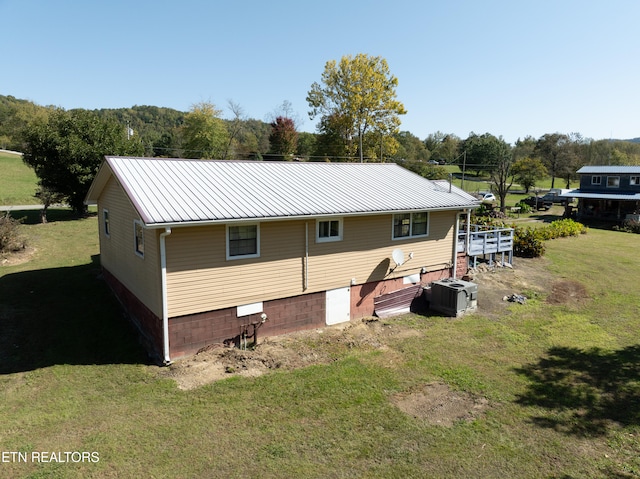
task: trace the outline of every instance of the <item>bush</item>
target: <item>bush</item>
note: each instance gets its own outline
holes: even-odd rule
[[[536,257],[544,255],[546,249],[543,241],[562,237],[575,236],[587,233],[587,228],[582,224],[570,219],[564,219],[555,221],[548,225],[540,228],[524,227],[516,227],[514,235],[514,255],[524,257]]]
[[[546,248],[544,244],[544,235],[541,230],[544,228],[520,227],[516,227],[514,235],[514,255],[522,257],[538,257],[544,255]]]
[[[516,206],[521,208],[520,211],[520,213],[525,213],[523,214],[530,213],[532,210],[531,206],[523,201],[521,201],[514,206]]]
[[[614,226],[613,229],[619,231],[627,232],[631,233],[640,234],[640,221],[632,220],[625,220],[622,226]]]
[[[6,253],[15,252],[24,249],[26,246],[26,239],[24,239],[20,233],[20,227],[21,221],[12,218],[8,212],[4,216],[0,216],[0,253]]]

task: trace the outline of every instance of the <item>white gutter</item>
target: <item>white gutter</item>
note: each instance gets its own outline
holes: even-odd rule
[[[166,366],[171,362],[169,350],[169,334],[168,315],[167,294],[166,271],[166,245],[165,238],[172,233],[171,228],[166,227],[164,232],[160,233],[160,249],[161,271],[161,290],[163,333],[163,361]]]

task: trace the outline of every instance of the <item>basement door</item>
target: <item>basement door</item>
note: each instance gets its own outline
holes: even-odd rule
[[[346,287],[326,291],[326,324],[331,325],[349,321],[350,319],[350,306],[351,302],[350,287]]]

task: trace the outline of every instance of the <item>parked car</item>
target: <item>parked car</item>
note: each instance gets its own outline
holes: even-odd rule
[[[429,160],[427,163],[431,165],[438,165],[439,163],[438,161],[434,160]]]
[[[566,189],[559,189],[555,188],[552,189],[542,197],[547,201],[549,201],[553,204],[557,204],[566,205],[573,202],[574,198],[559,196],[570,190]]]
[[[492,203],[497,201],[497,200],[494,194],[490,192],[480,192],[476,195],[476,199],[477,198],[483,202]]]
[[[549,210],[553,206],[553,202],[543,197],[534,196],[530,196],[520,201],[537,210]]]

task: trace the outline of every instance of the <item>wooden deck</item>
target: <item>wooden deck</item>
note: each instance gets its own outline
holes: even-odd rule
[[[507,263],[512,264],[513,258],[514,232],[514,228],[502,228],[486,227],[478,225],[471,225],[470,232],[460,230],[458,237],[458,252],[466,252],[472,259],[472,267],[476,268],[478,256],[483,256],[484,259],[488,259],[490,266],[497,259],[497,255],[501,254],[501,262],[505,264],[505,256]]]

